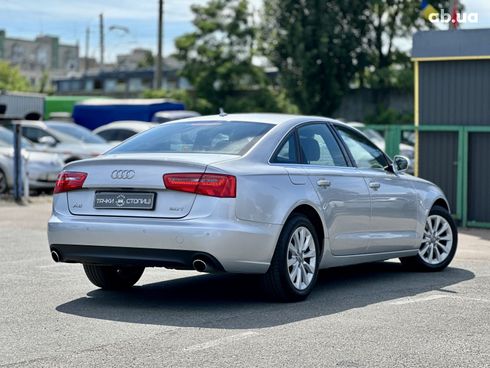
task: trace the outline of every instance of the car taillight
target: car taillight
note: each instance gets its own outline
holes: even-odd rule
[[[66,192],[74,190],[81,189],[85,180],[87,176],[87,173],[82,172],[66,171],[62,171],[58,176],[56,184],[54,190],[54,194]]]
[[[173,173],[163,175],[163,179],[166,189],[187,192],[210,196],[225,198],[236,198],[236,177],[231,175],[217,174],[189,173]]]

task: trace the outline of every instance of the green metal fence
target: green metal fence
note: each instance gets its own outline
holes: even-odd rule
[[[472,220],[468,220],[468,178],[469,156],[469,135],[473,133],[490,133],[490,126],[470,126],[448,125],[423,125],[416,127],[413,125],[370,125],[368,127],[382,133],[385,138],[385,150],[388,155],[392,157],[399,153],[399,147],[402,140],[402,134],[404,131],[415,132],[417,137],[419,132],[448,132],[457,133],[458,139],[456,194],[456,212],[453,214],[463,227],[475,227],[490,228],[490,222],[484,222]],[[418,164],[416,161],[415,166],[415,175],[419,174],[417,168]],[[490,161],[490,156],[481,158]],[[415,158],[417,160],[418,155],[416,151]]]

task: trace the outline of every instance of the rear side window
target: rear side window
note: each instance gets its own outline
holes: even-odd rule
[[[274,126],[272,124],[248,122],[236,122],[211,121],[207,122],[192,122],[170,123],[164,124],[135,136],[126,142],[109,151],[108,154],[131,153],[205,153],[243,155],[266,133]]]
[[[97,134],[101,137],[107,141],[123,141],[136,134],[134,131],[125,129],[108,129]]]
[[[289,134],[289,136],[279,149],[272,161],[272,162],[277,163],[281,163],[294,164],[299,163],[299,159],[297,153],[298,152],[296,134]]]
[[[303,158],[305,164],[328,166],[348,166],[345,158],[338,144],[329,128],[324,124],[312,124],[303,126],[298,129],[301,151]]]
[[[39,143],[39,139],[46,136],[50,136],[56,140],[57,141],[56,137],[55,137],[41,129],[33,127],[23,127],[22,132],[23,130],[23,135],[30,140],[34,142]]]

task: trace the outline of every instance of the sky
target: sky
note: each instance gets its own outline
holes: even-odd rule
[[[142,47],[156,50],[158,0],[4,0],[0,0],[0,29],[4,29],[9,37],[32,39],[40,34],[57,35],[62,43],[73,44],[79,43],[81,56],[85,55],[85,38],[86,28],[90,29],[90,39],[89,56],[99,57],[99,35],[98,30],[99,14],[104,12],[106,34],[105,41],[106,48],[105,61],[114,61],[117,54],[126,53],[133,48]],[[193,30],[191,8],[191,4],[204,4],[207,0],[165,0],[164,54],[168,55],[174,51],[174,38]],[[466,12],[478,12],[478,23],[474,24],[466,23],[460,28],[490,28],[490,0],[459,0],[466,6]],[[129,28],[129,34],[118,30],[108,31],[110,26],[123,26]],[[250,0],[251,5],[259,9],[263,0]]]

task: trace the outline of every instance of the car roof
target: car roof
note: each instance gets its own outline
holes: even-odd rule
[[[154,114],[154,117],[181,117],[179,116],[186,117],[192,117],[199,116],[201,115],[197,112],[189,110],[168,110],[164,111],[159,111]]]
[[[48,127],[51,126],[81,126],[73,122],[69,121],[50,120],[44,122]]]
[[[183,119],[182,119],[177,122],[184,122],[223,121],[237,121],[263,123],[277,125],[293,121],[293,120],[298,122],[305,121],[336,121],[332,119],[318,116],[299,115],[274,113],[238,113],[234,114],[224,114],[201,116]]]
[[[121,128],[131,129],[138,130],[145,130],[153,127],[159,124],[156,123],[140,121],[133,121],[129,120],[127,121],[117,121],[106,124],[97,128],[96,130],[114,129]]]
[[[48,128],[44,121],[32,120],[23,120],[19,121],[16,122],[20,122],[21,126],[33,126],[41,128],[46,129]]]

